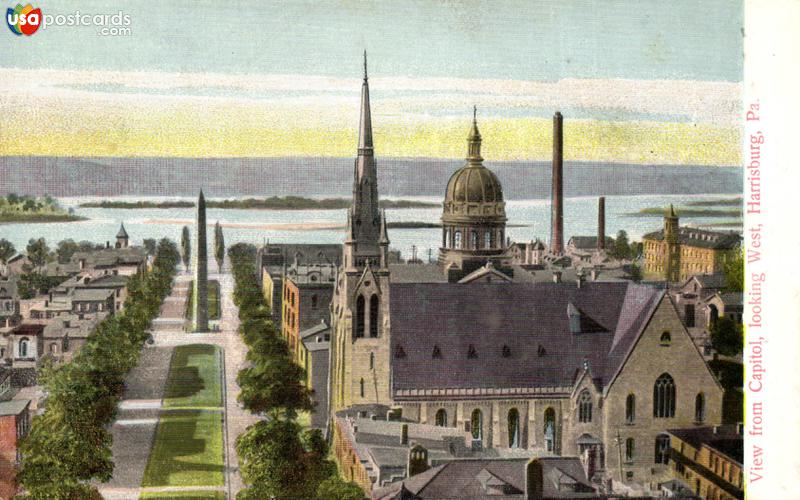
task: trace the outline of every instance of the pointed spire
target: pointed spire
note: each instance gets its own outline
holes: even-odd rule
[[[471,162],[480,163],[483,159],[480,153],[480,148],[482,139],[477,126],[477,107],[473,106],[473,122],[468,137],[468,155],[467,159]]]
[[[675,212],[673,204],[670,204],[668,214],[669,217],[677,217]]]
[[[124,223],[121,223],[121,225],[116,237],[119,238],[128,238],[128,235],[124,227]]]
[[[385,208],[381,212],[381,217],[380,236],[379,243],[382,245],[389,245],[389,240],[387,230],[387,226],[385,212]]]
[[[358,155],[372,155],[373,147],[370,104],[369,97],[369,89],[367,75],[367,59],[365,50],[364,55],[364,78],[362,86],[360,123],[359,130]]]

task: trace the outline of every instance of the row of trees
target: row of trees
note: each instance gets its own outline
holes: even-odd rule
[[[237,438],[236,446],[241,462],[241,473],[248,487],[239,493],[238,499],[276,499],[361,500],[365,494],[356,484],[344,482],[337,473],[335,463],[327,458],[328,446],[321,432],[316,429],[304,429],[297,421],[298,413],[312,411],[311,391],[304,385],[305,371],[292,360],[287,344],[277,332],[257,281],[254,246],[240,243],[231,247],[228,252],[235,280],[234,301],[239,309],[240,326],[239,332],[249,349],[247,355],[248,367],[240,370],[237,381],[241,389],[239,400],[249,411],[267,417],[251,426]]]
[[[177,246],[166,238],[158,243],[152,270],[132,276],[127,283],[128,295],[123,312],[107,318],[91,332],[85,344],[71,362],[59,365],[45,362],[39,373],[39,380],[46,396],[44,414],[34,417],[30,432],[23,440],[20,447],[22,458],[19,480],[31,499],[74,499],[101,498],[92,483],[108,481],[112,477],[113,467],[109,426],[112,422],[124,387],[124,377],[137,363],[141,348],[148,335],[147,331],[163,300],[169,292],[179,258]]]
[[[225,245],[223,232],[218,220],[214,227],[214,247],[213,252],[219,271],[221,272],[225,256]],[[183,226],[181,238],[181,259],[186,270],[188,270],[191,262],[191,236],[189,226]]]

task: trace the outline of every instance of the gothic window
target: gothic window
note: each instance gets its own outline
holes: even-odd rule
[[[635,443],[633,438],[627,438],[625,444],[625,457],[626,461],[633,461],[634,456],[635,452]]]
[[[695,401],[695,422],[703,422],[705,419],[705,398],[703,392],[697,394]]]
[[[440,349],[438,345],[435,345],[433,349],[432,356],[432,358],[437,359],[441,359],[442,355]]]
[[[626,399],[626,404],[625,417],[627,423],[633,423],[635,420],[635,398],[634,394],[629,394]]]
[[[502,357],[507,358],[508,358],[511,356],[511,352],[509,347],[506,345],[504,345],[502,349]]]
[[[363,296],[359,295],[356,301],[356,314],[355,337],[360,338],[364,337],[365,323],[365,300]]]
[[[482,440],[483,432],[483,422],[482,413],[480,409],[474,409],[471,415],[471,431],[473,439],[478,441]]]
[[[661,434],[656,437],[655,444],[655,463],[660,464],[669,464],[669,459],[670,439],[668,435],[664,434]]]
[[[453,240],[453,245],[455,249],[461,249],[462,247],[462,234],[460,230],[456,230],[454,233]]]
[[[27,338],[23,338],[19,340],[18,349],[18,353],[20,358],[27,358],[29,353],[28,354],[29,346],[29,341]]]
[[[664,373],[655,382],[653,390],[653,416],[657,418],[671,418],[675,416],[676,394],[676,390],[673,378],[668,374]]]
[[[405,358],[406,355],[402,347],[403,346],[397,345],[395,349],[395,352],[394,357],[397,359],[401,359]]]
[[[475,230],[471,230],[470,237],[470,248],[473,249],[478,249],[479,247],[479,236],[477,231]]]
[[[491,231],[486,231],[484,234],[484,248],[492,248],[492,238]]]
[[[583,390],[580,394],[578,400],[579,422],[583,423],[587,423],[592,421],[592,400],[590,392],[587,390]]]
[[[520,422],[519,413],[516,408],[512,408],[508,413],[508,426],[509,448],[518,448],[520,445]]]
[[[377,295],[373,294],[370,299],[370,337],[374,338],[378,337],[379,313],[379,300]]]
[[[369,368],[370,370],[374,370],[374,363],[375,357],[373,352],[370,353],[369,364]]]
[[[544,434],[546,446],[546,450],[551,452],[555,451],[555,410],[552,408],[547,408],[544,413]]]
[[[448,427],[448,420],[447,413],[445,409],[439,409],[435,415],[435,425],[441,427]]]
[[[546,355],[546,349],[541,345],[539,345],[537,351],[538,356],[541,357]]]
[[[468,350],[468,357],[469,359],[473,359],[478,357],[476,349],[475,349],[474,345],[470,344]]]
[[[312,309],[316,309],[318,306],[318,298],[316,294],[315,294],[311,296],[311,305]]]
[[[360,381],[360,397],[363,398],[365,397],[365,383],[363,378],[361,378]]]
[[[671,334],[669,331],[665,331],[661,333],[660,341],[660,345],[663,346],[669,346],[671,342]]]

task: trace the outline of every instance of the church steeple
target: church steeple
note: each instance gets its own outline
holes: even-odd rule
[[[357,156],[354,166],[353,199],[348,218],[348,241],[346,241],[344,261],[350,269],[362,268],[367,262],[380,263],[381,218],[377,186],[377,171],[374,155],[366,53],[364,52],[364,76],[362,84]]]
[[[473,108],[473,121],[468,138],[468,155],[467,160],[471,163],[479,163],[483,161],[480,153],[481,141],[482,141],[480,133],[477,126],[477,109],[475,105]]]

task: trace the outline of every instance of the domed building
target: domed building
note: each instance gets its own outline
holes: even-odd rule
[[[480,150],[482,140],[475,115],[468,138],[468,150],[467,163],[452,175],[447,186],[443,207],[442,223],[443,227],[442,240],[439,256],[439,261],[446,271],[458,270],[468,273],[490,262],[499,266],[507,251],[505,233],[507,219],[501,183],[495,174],[483,165]]]

